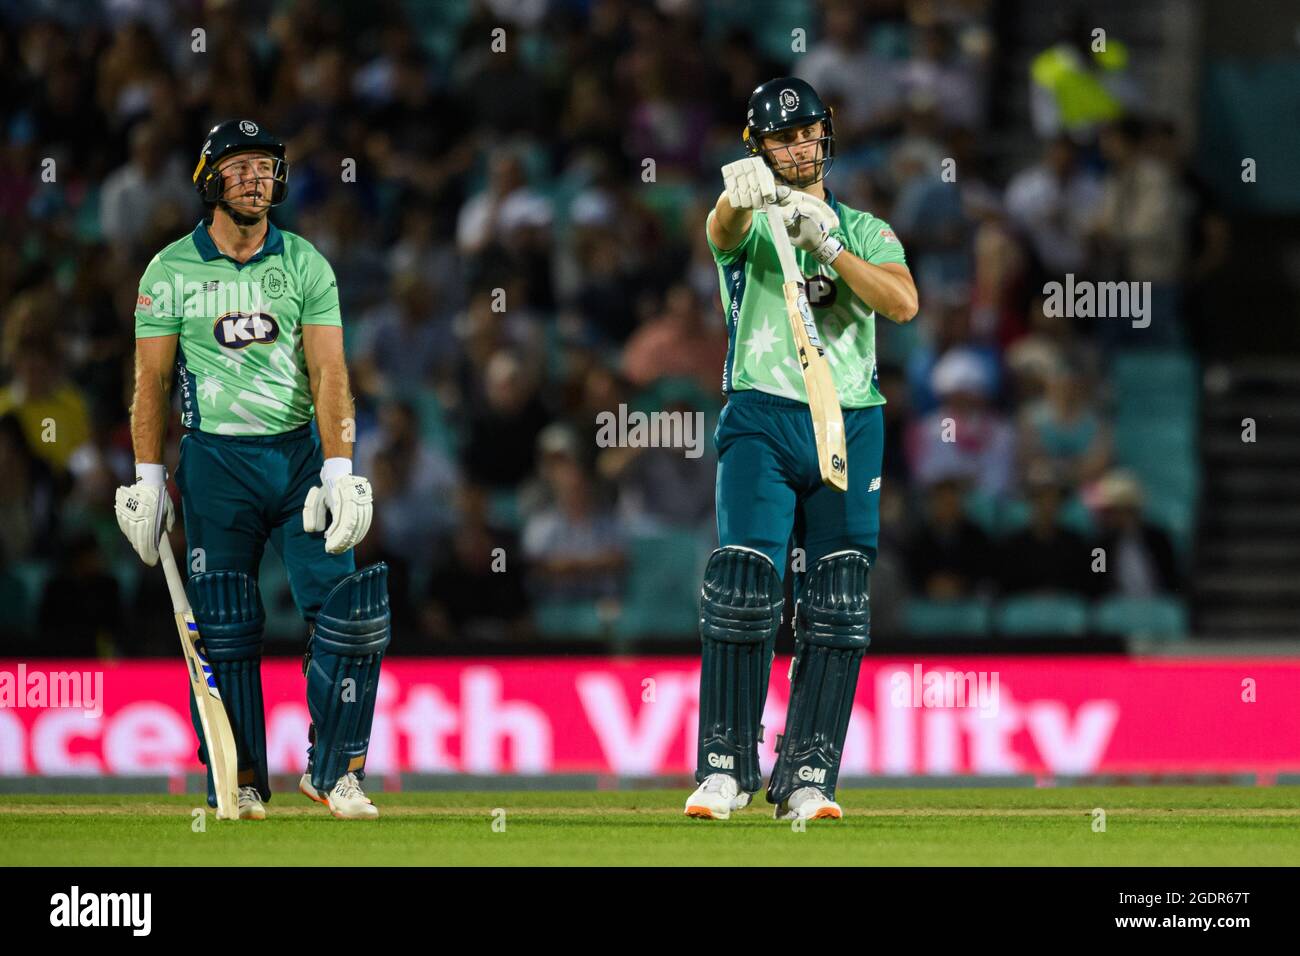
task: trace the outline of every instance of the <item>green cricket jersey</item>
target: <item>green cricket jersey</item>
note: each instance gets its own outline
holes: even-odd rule
[[[730,345],[723,374],[723,392],[751,389],[807,402],[806,391],[786,312],[782,272],[765,214],[755,213],[748,234],[736,248],[723,252],[707,239],[717,265]],[[821,266],[809,253],[794,249],[801,272],[808,277],[808,297],[842,407],[861,408],[885,403],[878,387],[875,344],[875,313],[856,296],[832,266]],[[871,264],[906,263],[903,247],[886,221],[838,203],[829,189],[825,199],[838,216],[841,226],[832,233],[851,252]]]
[[[149,264],[140,283],[135,316],[136,338],[178,334],[177,371],[182,403],[183,426],[220,435],[267,435],[287,432],[310,421],[314,411],[302,341],[303,324],[342,326],[335,276],[327,260],[305,239],[269,223],[264,247],[246,263],[238,263],[219,252],[202,221],[192,233],[164,248]]]

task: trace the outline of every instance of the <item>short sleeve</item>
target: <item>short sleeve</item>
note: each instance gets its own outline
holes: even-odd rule
[[[906,264],[905,252],[900,241],[889,224],[879,219],[864,217],[861,221],[857,238],[862,252],[860,258],[867,262],[877,265],[892,263]]]
[[[711,210],[706,219],[705,233],[708,246],[716,262],[722,265],[729,265],[745,256],[755,244],[758,231],[757,224],[757,214],[751,216],[750,227],[740,243],[732,249],[724,251],[719,249],[714,243],[708,229],[708,221],[716,214],[716,210]]]
[[[305,325],[342,326],[336,278],[332,268],[325,258],[313,250],[306,262],[306,269],[303,278],[303,305],[301,323]]]
[[[178,334],[181,330],[183,305],[176,300],[177,289],[171,272],[159,256],[155,256],[148,265],[140,281],[135,311],[135,334],[137,338],[144,338]]]

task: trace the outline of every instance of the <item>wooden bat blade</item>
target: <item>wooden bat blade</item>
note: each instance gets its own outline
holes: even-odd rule
[[[198,712],[217,799],[217,819],[238,819],[238,754],[233,732],[212,669],[200,649],[198,627],[189,613],[177,613],[175,618],[190,679],[191,689]]]
[[[798,283],[790,282],[784,286],[787,311],[800,359],[816,443],[820,475],[824,484],[839,491],[847,491],[847,450],[842,413],[830,368],[824,354],[804,291]]]
[[[808,302],[804,278],[798,267],[791,242],[778,207],[768,204],[765,212],[783,274],[783,286],[787,313],[803,373],[816,444],[820,476],[824,484],[841,492],[848,489],[847,452],[842,413],[832,374]]]
[[[174,616],[199,720],[217,799],[217,819],[238,819],[238,754],[233,732],[213,671],[202,650],[200,633],[189,606],[169,542],[165,536],[159,546],[160,562],[163,566],[174,608]]]

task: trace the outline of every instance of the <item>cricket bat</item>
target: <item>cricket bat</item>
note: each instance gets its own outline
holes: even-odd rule
[[[769,203],[765,210],[783,274],[783,288],[787,313],[799,358],[813,424],[821,480],[825,485],[842,492],[848,488],[847,451],[842,412],[830,369],[807,299],[806,281],[797,264],[792,245],[778,206]]]
[[[217,819],[238,819],[238,760],[235,739],[212,669],[207,660],[201,639],[168,538],[165,533],[159,543],[159,553],[171,598],[180,639],[189,674],[191,689],[196,703],[217,799]]]

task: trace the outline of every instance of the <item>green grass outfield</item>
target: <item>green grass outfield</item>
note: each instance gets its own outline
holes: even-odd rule
[[[804,833],[774,819],[762,801],[725,822],[692,820],[682,814],[685,791],[421,793],[377,794],[383,817],[371,822],[336,821],[322,808],[293,793],[277,794],[263,822],[219,822],[208,815],[205,833],[192,831],[195,796],[5,796],[0,799],[0,865],[674,865],[1286,865],[1300,865],[1300,788],[1294,787],[1161,787],[855,790],[840,792],[845,820],[808,822]],[[1106,810],[1105,832],[1094,832],[1093,808]],[[504,832],[493,831],[494,809],[504,810]]]

